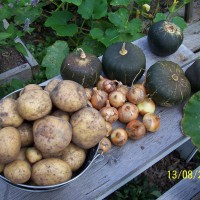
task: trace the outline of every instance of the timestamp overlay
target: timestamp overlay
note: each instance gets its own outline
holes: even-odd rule
[[[186,179],[199,179],[200,181],[200,170],[193,170],[195,171],[189,170],[179,170],[181,171],[175,170],[171,170],[166,171],[168,172],[168,178],[173,180]]]

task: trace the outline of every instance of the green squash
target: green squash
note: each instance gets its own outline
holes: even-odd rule
[[[168,56],[176,52],[178,48],[179,48],[183,41],[183,33],[181,29],[176,25],[173,23],[166,21],[161,21],[154,23],[149,29],[147,38],[150,49],[153,53],[159,56]]]
[[[189,81],[190,81],[191,87],[194,92],[196,92],[200,90],[200,59],[198,59],[186,70],[185,74]]]
[[[84,87],[93,87],[98,82],[100,74],[102,73],[102,65],[100,60],[95,55],[91,54],[87,54],[81,49],[76,50],[78,51],[69,54],[64,60],[61,66],[61,70],[60,71],[61,77],[65,80],[72,80],[80,84]]]
[[[116,80],[120,81],[124,84],[126,85],[130,85],[140,79],[144,72],[146,67],[146,59],[144,54],[142,50],[138,47],[130,42],[122,43],[124,42],[119,42],[109,46],[104,53],[102,59],[103,71],[108,78],[112,80]]]
[[[180,104],[190,96],[191,92],[191,86],[183,71],[179,65],[171,61],[159,61],[157,62],[151,66],[147,72],[146,77],[145,86],[150,96],[155,102],[158,105],[162,106],[169,107]]]

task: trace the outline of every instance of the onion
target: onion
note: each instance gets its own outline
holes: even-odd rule
[[[103,83],[103,90],[108,93],[109,93],[116,90],[118,81],[114,80],[105,80]]]
[[[135,119],[135,120],[130,121],[126,126],[126,131],[127,133],[129,138],[133,140],[137,140],[143,137],[146,133],[146,129],[143,123],[138,120]]]
[[[137,104],[143,101],[146,96],[146,90],[143,84],[134,84],[129,90],[126,97],[127,97],[128,101],[134,104]]]
[[[159,129],[160,125],[160,117],[156,115],[153,113],[148,113],[144,115],[143,118],[143,122],[147,130],[147,131],[154,132],[155,132]]]
[[[90,100],[93,92],[91,88],[84,88],[86,93],[87,99]]]
[[[118,109],[119,122],[120,121],[124,123],[127,123],[131,121],[132,120],[137,119],[137,118],[139,114],[139,112],[137,106],[129,102],[126,102],[123,106]]]
[[[117,108],[121,106],[125,103],[126,99],[126,96],[121,92],[116,90],[114,91],[109,94],[109,101],[112,106]]]
[[[122,146],[127,142],[128,138],[127,132],[122,128],[116,128],[116,129],[112,131],[110,137],[113,144],[117,146]]]
[[[94,108],[97,108],[95,109],[99,110],[105,106],[106,104],[107,99],[108,101],[108,95],[105,91],[99,90],[96,89],[98,88],[93,88],[93,95],[91,96],[91,100],[90,100]]]
[[[106,137],[109,137],[112,130],[112,124],[106,121],[106,129],[107,133],[106,131]]]
[[[129,89],[128,86],[124,85],[120,82],[119,83],[117,86],[117,89],[116,90],[121,92],[126,96],[128,92]]]
[[[106,79],[107,80],[109,79],[102,77],[104,76],[100,76],[100,79],[97,84],[97,89],[99,90],[103,90],[103,83]]]
[[[110,140],[106,137],[104,137],[100,142],[99,148],[101,152],[102,150],[104,154],[105,153],[106,153],[111,149],[112,145]]]
[[[139,112],[141,115],[145,115],[147,113],[154,113],[155,111],[155,109],[156,107],[154,102],[151,98],[145,97],[145,99],[141,102],[138,104],[137,105]]]
[[[112,123],[116,121],[117,121],[118,117],[118,112],[116,108],[110,106],[109,100],[108,101],[107,99],[106,106],[101,109],[100,112],[103,117],[105,120],[106,121],[110,123]]]

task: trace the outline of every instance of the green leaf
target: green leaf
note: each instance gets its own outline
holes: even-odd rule
[[[82,0],[61,0],[62,2],[71,3],[75,5],[80,6],[82,2]]]
[[[123,6],[127,6],[132,2],[129,0],[112,0],[110,3],[110,5],[114,6],[118,6],[123,5]]]
[[[68,21],[72,18],[73,14],[71,12],[67,11],[57,11],[53,13],[51,17],[50,17],[46,20],[45,25],[46,27],[50,27],[54,30],[55,30],[58,36],[72,36],[78,32],[78,28],[76,24],[67,24]]]
[[[188,101],[184,107],[183,112],[183,117],[181,121],[181,124],[182,130],[184,133],[186,135],[190,137],[192,142],[199,150],[200,152],[200,108],[200,91],[196,93],[188,100]]]
[[[159,198],[157,197],[161,196],[161,192],[157,190],[155,190],[150,193],[151,194],[156,197]]]
[[[186,28],[187,28],[187,25],[183,18],[177,16],[173,18],[172,21],[172,22],[178,26],[178,28],[179,26],[182,31]]]
[[[15,44],[15,46],[16,50],[23,54],[24,56],[28,56],[26,49],[22,44],[18,42],[18,43]]]
[[[53,77],[59,74],[60,74],[60,68],[62,63],[64,59],[68,54],[69,52],[69,48],[67,42],[58,40],[51,46],[47,48],[47,52],[45,56],[42,61],[42,62],[41,66],[46,68],[46,75],[48,79]]]
[[[108,18],[110,21],[111,22],[117,27],[118,27],[122,29],[126,28],[129,16],[127,9],[123,8],[121,8],[115,12],[112,12],[108,13]]]
[[[80,5],[78,9],[78,13],[85,19],[91,19],[89,18],[95,19],[99,19],[106,16],[107,14],[107,0],[83,0],[81,5]]]
[[[4,4],[2,8],[0,10],[0,14],[1,12],[0,17],[0,21],[2,21],[4,19],[10,19],[13,15],[15,13],[13,13],[11,8],[8,7],[8,5]]]
[[[0,32],[0,40],[4,40],[10,37],[12,34],[4,32]]]
[[[166,16],[162,13],[157,13],[153,21],[154,23],[162,20],[166,20]]]
[[[98,39],[103,37],[104,33],[101,29],[97,28],[93,28],[92,30],[91,28],[90,35],[91,35],[93,39]]]
[[[22,88],[26,85],[25,84],[22,80],[16,79],[12,79],[11,84],[15,91],[16,90]]]
[[[129,33],[132,35],[134,35],[134,34],[142,32],[142,23],[141,19],[132,19],[128,24]]]

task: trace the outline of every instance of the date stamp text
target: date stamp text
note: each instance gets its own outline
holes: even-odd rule
[[[200,170],[194,170],[196,171],[188,170],[181,170],[179,171],[175,170],[171,170],[173,171],[168,170],[168,178],[173,180],[186,179],[200,179]]]

